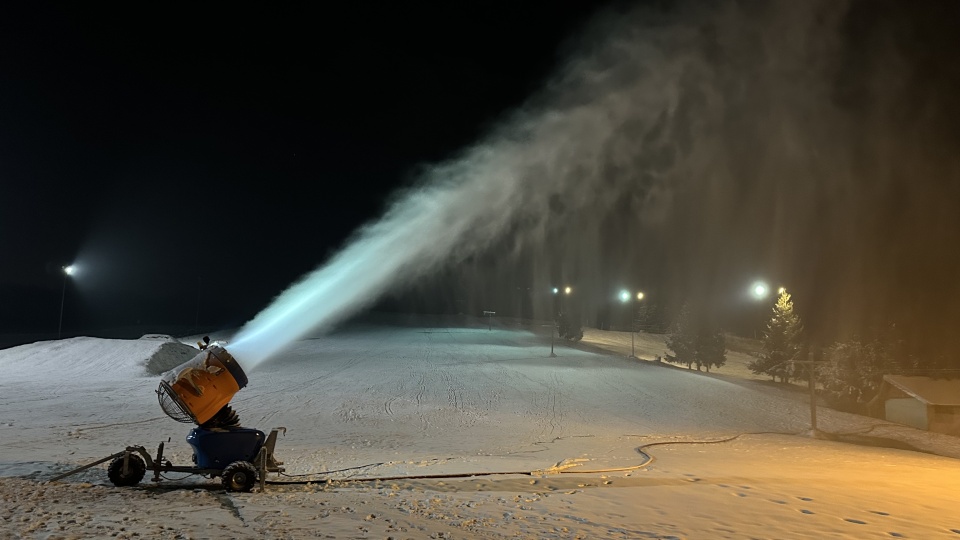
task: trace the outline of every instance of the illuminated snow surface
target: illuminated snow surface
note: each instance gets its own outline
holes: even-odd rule
[[[831,432],[855,432],[904,441],[935,454],[848,444],[785,434],[754,434],[715,444],[673,444],[650,447],[650,463],[636,448],[649,443],[710,441],[745,433],[805,431],[809,422],[806,395],[742,376],[743,355],[731,354],[731,365],[709,375],[629,359],[630,335],[590,330],[578,346],[556,345],[557,358],[549,358],[550,339],[537,328],[354,326],[331,335],[300,341],[290,351],[249,372],[250,384],[232,401],[245,427],[288,427],[275,452],[292,475],[371,465],[319,477],[336,479],[537,470],[534,474],[279,486],[268,486],[265,493],[226,494],[215,480],[200,478],[165,482],[155,489],[147,476],[138,488],[114,488],[106,479],[105,464],[57,483],[43,484],[46,478],[139,443],[155,454],[157,444],[170,438],[164,454],[176,464],[189,464],[191,451],[184,438],[191,427],[163,416],[154,393],[161,371],[179,364],[195,353],[176,341],[157,336],[136,340],[71,339],[0,349],[0,538],[710,538],[960,538],[960,514],[956,509],[960,479],[960,440],[820,408],[820,427]],[[637,354],[646,360],[663,353],[662,337],[644,335],[637,338]]]

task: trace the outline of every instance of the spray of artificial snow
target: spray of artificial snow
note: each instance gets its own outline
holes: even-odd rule
[[[895,195],[899,212],[912,218],[899,225],[911,251],[938,253],[939,244],[923,232],[957,214],[949,199],[913,180],[917,163],[930,175],[942,174],[944,161],[929,136],[938,115],[920,116],[915,124],[905,125],[894,104],[911,97],[889,82],[903,79],[886,59],[898,57],[896,49],[868,49],[884,62],[866,63],[856,54],[845,53],[846,40],[863,38],[843,31],[853,4],[823,0],[818,2],[683,4],[602,15],[584,34],[573,56],[539,94],[455,158],[426,169],[414,187],[397,195],[382,218],[361,228],[337,255],[289,288],[242,328],[228,349],[249,370],[311,332],[326,330],[391,291],[409,286],[428,273],[496,249],[523,254],[535,290],[551,287],[549,270],[538,266],[545,259],[578,269],[580,297],[605,302],[610,260],[631,275],[661,275],[664,288],[703,299],[729,289],[746,262],[778,271],[809,304],[815,297],[833,299],[821,319],[839,326],[863,313],[887,314],[897,299],[873,293],[897,278],[892,265],[906,264],[871,226],[888,193]],[[518,268],[514,258],[498,257],[498,264]],[[857,268],[880,257],[867,274]],[[945,102],[934,94],[925,104]],[[658,244],[657,258],[645,246]],[[516,287],[500,286],[509,295]]]

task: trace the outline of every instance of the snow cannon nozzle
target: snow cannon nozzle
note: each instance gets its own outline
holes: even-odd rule
[[[238,425],[239,421],[228,405],[234,394],[248,384],[248,378],[233,356],[220,345],[209,345],[209,338],[205,337],[201,352],[192,359],[169,371],[163,375],[157,391],[159,403],[164,412],[176,421],[187,423],[195,423],[200,426],[210,427],[214,424],[218,427]]]

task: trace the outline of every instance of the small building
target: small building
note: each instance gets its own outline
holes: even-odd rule
[[[883,406],[883,416],[886,420],[933,432],[960,436],[960,379],[935,379],[928,377],[893,375],[885,375],[881,387],[878,397]]]

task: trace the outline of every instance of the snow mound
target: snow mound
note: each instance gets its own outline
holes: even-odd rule
[[[0,377],[5,381],[34,380],[52,378],[63,380],[91,377],[101,380],[113,380],[157,375],[181,364],[197,353],[196,349],[169,336],[149,335],[136,340],[107,339],[88,337],[79,337],[54,341],[44,341],[0,350]]]
[[[191,346],[175,340],[162,342],[157,350],[148,358],[145,366],[148,373],[155,375],[159,375],[176,367],[191,359],[199,352],[197,348]]]
[[[146,334],[141,336],[140,340],[155,340],[166,341],[175,340],[172,336],[164,334]]]

